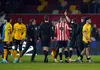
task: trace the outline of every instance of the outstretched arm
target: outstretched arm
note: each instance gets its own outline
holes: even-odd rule
[[[70,24],[70,18],[68,16],[67,11],[65,11],[64,14],[66,18],[66,19]]]

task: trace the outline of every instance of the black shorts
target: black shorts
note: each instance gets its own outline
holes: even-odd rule
[[[50,45],[50,40],[48,39],[44,39],[46,40],[42,40],[41,43],[42,47],[46,46],[47,47],[51,46]]]
[[[12,48],[12,42],[9,43],[11,44],[7,44],[7,42],[3,42],[4,47],[11,48]]]
[[[23,43],[21,42],[23,41],[14,39],[14,43],[15,45],[19,45]]]
[[[83,42],[83,47],[86,48],[90,47],[90,43],[87,43]]]
[[[34,46],[32,47],[36,46],[36,41],[32,41],[28,40],[26,41],[28,46]]]
[[[74,48],[77,47],[76,44],[76,40],[74,39],[70,41],[70,48]]]
[[[64,48],[68,46],[67,43],[68,45],[68,41],[59,41],[58,40],[57,45],[59,48],[65,47]]]

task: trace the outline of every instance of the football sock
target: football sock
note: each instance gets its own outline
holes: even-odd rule
[[[44,52],[45,58],[46,59],[47,59],[48,53],[45,49],[43,52]]]
[[[13,50],[11,49],[9,50],[12,55],[14,58],[15,60],[16,57]]]
[[[89,56],[88,55],[87,60],[90,60],[92,58]]]
[[[57,48],[55,58],[57,58],[59,52],[59,48]]]
[[[34,60],[36,53],[36,48],[34,48],[32,55],[31,60]]]
[[[62,60],[62,53],[59,53],[60,60]]]
[[[20,61],[22,61],[22,51],[19,52],[20,56]]]
[[[74,51],[70,50],[69,53],[69,58],[73,57],[72,56],[72,52]]]
[[[65,57],[65,59],[68,59],[69,53],[68,55],[68,51],[64,51]]]
[[[80,51],[77,49],[76,48],[78,58],[80,56],[81,57]]]
[[[7,54],[7,49],[4,49],[4,60],[6,60]]]
[[[17,52],[18,51],[14,50],[14,57],[17,58]]]

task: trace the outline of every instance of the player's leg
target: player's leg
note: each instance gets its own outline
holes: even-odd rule
[[[36,41],[32,41],[31,44],[33,47],[33,49],[31,58],[31,62],[37,62],[34,60],[36,53],[36,49],[37,51],[36,46]],[[33,38],[33,40],[34,40],[34,39]]]
[[[69,60],[71,60],[73,51],[73,48],[71,47],[69,47]]]
[[[45,56],[44,61],[44,62],[48,62],[48,55],[49,47],[47,46],[43,46],[43,51]]]
[[[59,47],[56,47],[56,53],[54,58],[54,62],[58,62],[57,59],[57,57],[59,53]]]
[[[19,53],[20,55],[19,62],[22,62],[22,41],[20,39],[19,44]]]
[[[23,51],[22,53],[22,57],[24,55],[31,45],[31,41],[27,40],[26,42],[26,46]]]
[[[48,54],[50,42],[50,39],[45,38],[43,39],[42,40],[42,45],[45,58],[44,56],[44,62],[48,62]]]
[[[86,50],[86,54],[87,60],[88,62],[92,62],[89,51],[89,44],[87,44]]]
[[[73,49],[75,43],[75,39],[72,38],[70,42],[69,49],[69,61],[70,63],[72,61],[71,57],[72,59]]]
[[[37,51],[36,46],[37,45],[33,45],[33,49],[31,58],[31,62],[37,62],[34,60],[36,53],[36,49]]]
[[[14,48],[15,46],[14,52],[14,56],[18,57],[17,56],[17,52],[18,44],[19,44],[18,40],[15,40],[14,38]]]
[[[58,43],[59,51],[60,63],[64,62],[63,61],[62,59],[62,55],[63,47],[62,49],[63,46],[62,41],[59,41]]]
[[[80,57],[81,57],[81,53],[78,47],[74,48],[76,49],[77,56]]]
[[[65,58],[65,62],[68,63],[68,58],[69,54],[68,51],[68,47],[65,47],[64,50]]]
[[[76,49],[76,51],[78,58],[77,57],[76,61],[81,63],[82,61],[83,63],[83,55],[81,55],[81,51],[80,51],[79,47],[74,48]]]
[[[1,62],[3,63],[7,63],[7,59],[6,61],[7,56],[7,52],[8,48],[6,42],[4,42],[4,48],[3,52],[4,50],[3,56],[3,60]]]
[[[13,63],[19,62],[18,61],[17,55],[16,57],[14,50],[13,52],[12,48],[12,43],[10,43],[8,47],[8,49],[12,55],[14,59]]]
[[[64,49],[65,61],[67,64],[68,62],[69,53],[68,48],[68,41],[64,41],[63,43]]]

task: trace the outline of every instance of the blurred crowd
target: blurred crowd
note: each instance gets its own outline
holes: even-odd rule
[[[72,0],[27,0],[29,1],[25,0],[27,1],[21,0],[0,0],[0,7],[1,5],[0,10],[3,11],[4,11],[8,13],[47,13],[58,14],[64,12],[64,10],[66,10],[67,8],[68,12],[68,13],[77,14],[82,14],[80,13],[84,14],[85,12],[85,14],[89,13],[87,14],[95,13],[93,14],[100,13],[100,0],[74,0],[76,1]]]

